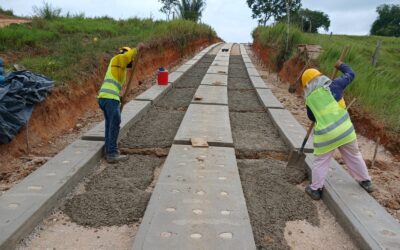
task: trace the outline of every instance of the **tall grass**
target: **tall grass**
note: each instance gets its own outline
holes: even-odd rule
[[[299,33],[297,35],[296,42],[291,44],[294,50],[296,43],[317,44],[322,46],[323,51],[319,58],[319,67],[322,72],[330,76],[333,70],[333,66],[339,57],[343,47],[348,45],[352,46],[350,52],[345,61],[348,64],[352,67],[356,74],[356,78],[346,91],[346,95],[356,97],[364,110],[370,113],[378,120],[385,124],[388,129],[395,133],[400,133],[400,39],[374,36],[358,36],[336,35],[331,36],[319,34]],[[265,46],[275,45],[277,41],[282,43],[282,33],[276,32],[276,28],[263,27],[255,30],[260,30],[264,33],[269,35],[269,37],[261,36],[255,37]],[[382,40],[382,45],[378,62],[376,67],[372,66],[371,59],[373,54],[378,40]]]
[[[25,56],[12,62],[21,64],[33,71],[44,74],[56,80],[56,84],[63,85],[72,82],[81,82],[86,75],[90,75],[98,69],[98,62],[106,55],[112,56],[120,46],[134,46],[141,41],[151,44],[170,41],[183,49],[192,40],[198,38],[207,38],[211,39],[216,37],[215,31],[209,26],[184,20],[162,21],[155,21],[151,19],[142,19],[134,18],[118,21],[108,17],[89,18],[79,15],[71,18],[63,17],[48,20],[41,18],[36,18],[29,24],[15,24],[0,29],[0,54],[10,52]]]

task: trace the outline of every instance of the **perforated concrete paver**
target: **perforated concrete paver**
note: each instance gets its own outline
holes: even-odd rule
[[[263,106],[268,109],[275,108],[282,109],[284,108],[282,103],[274,96],[271,90],[267,89],[256,89],[256,92],[259,99]]]
[[[191,103],[204,104],[227,105],[228,105],[228,101],[227,88],[226,86],[220,86],[200,85],[195,94],[194,98]]]
[[[173,145],[164,165],[140,227],[135,239],[133,249],[137,250],[158,249],[236,249],[241,250],[256,249],[245,201],[241,186],[234,152],[232,148],[213,147],[205,148],[195,148],[183,145]]]
[[[332,161],[325,184],[322,198],[332,212],[360,249],[400,249],[400,225],[377,201],[361,188],[357,182],[335,161]],[[312,163],[314,156],[308,153],[306,160],[306,166],[311,173]]]
[[[252,84],[254,88],[259,89],[257,88],[264,89],[269,89],[270,87],[270,85],[264,81],[261,77],[257,76],[250,76],[250,79]]]
[[[134,99],[137,100],[146,101],[150,101],[153,103],[157,102],[160,98],[161,98],[171,89],[171,85],[169,84],[167,85],[154,85],[141,94]]]
[[[0,197],[0,249],[13,249],[18,242],[35,228],[37,224],[41,222],[56,205],[58,200],[73,188],[101,158],[104,142],[88,141],[78,140],[68,146],[44,165],[40,168],[31,174]]]
[[[228,72],[228,66],[210,66],[207,72],[207,74],[226,74],[227,76]]]
[[[201,83],[201,85],[206,85],[223,86],[227,86],[228,82],[228,77],[227,75],[217,74],[206,74],[203,79]]]
[[[268,109],[268,112],[272,120],[279,130],[280,133],[287,143],[289,145],[294,149],[300,149],[304,138],[306,134],[305,130],[287,109]],[[304,148],[305,152],[313,152],[312,138],[309,138]]]
[[[148,110],[151,106],[151,101],[143,101],[133,100],[126,104],[123,109],[121,116],[121,120],[119,138],[125,136],[128,131],[130,126],[131,126],[141,118]],[[82,140],[104,141],[105,130],[104,121],[102,121],[93,128],[87,132],[82,136]]]
[[[185,115],[180,127],[174,140],[176,144],[189,143],[191,138],[205,138],[210,146],[233,146],[233,141],[231,131],[229,116],[229,111],[227,106],[219,105],[211,105],[191,104],[188,109]]]

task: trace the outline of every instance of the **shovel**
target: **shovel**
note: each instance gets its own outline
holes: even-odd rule
[[[304,153],[304,148],[307,142],[315,124],[315,122],[312,122],[307,131],[307,133],[299,150],[294,150],[289,154],[289,158],[287,166],[287,168],[298,169],[303,167],[305,158],[306,156]],[[343,49],[339,61],[343,61],[350,48],[349,46],[348,46]],[[335,79],[337,72],[338,74],[338,69],[337,71],[336,67],[332,75],[331,79]],[[346,109],[350,108],[350,106],[354,103],[356,99],[353,99]]]

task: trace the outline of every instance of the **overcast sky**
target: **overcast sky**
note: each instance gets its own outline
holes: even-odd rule
[[[321,0],[302,0],[302,7],[322,11],[329,15],[331,22],[330,31],[336,34],[368,35],[372,22],[377,18],[376,7],[381,4],[398,4],[400,0],[331,0],[327,1]],[[202,21],[212,26],[217,32],[219,36],[228,42],[248,42],[252,41],[250,33],[257,26],[257,22],[251,18],[251,12],[246,3],[246,0],[206,0],[207,5],[202,17]],[[88,0],[46,0],[55,7],[62,8],[63,12],[78,13],[84,12],[86,16],[102,16],[107,15],[119,19],[131,17],[152,17],[156,19],[164,19],[165,15],[159,12],[161,5],[157,0],[118,0],[110,1]],[[44,0],[0,0],[0,6],[5,9],[12,9],[16,15],[21,15],[28,16],[33,14],[32,6],[42,6]]]

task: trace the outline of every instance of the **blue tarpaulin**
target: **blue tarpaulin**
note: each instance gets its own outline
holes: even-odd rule
[[[4,83],[0,83],[0,144],[4,144],[9,143],[22,127],[26,125],[30,118],[32,113],[34,104],[44,100],[54,85],[54,81],[42,75],[23,70],[24,71],[15,71],[7,75]]]

